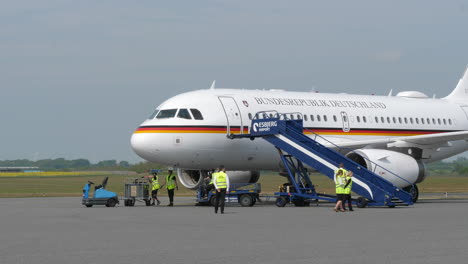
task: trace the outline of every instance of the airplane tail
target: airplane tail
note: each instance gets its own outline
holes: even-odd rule
[[[447,96],[443,99],[454,100],[461,100],[465,101],[468,97],[468,67],[467,67],[463,76],[459,81],[455,89]]]

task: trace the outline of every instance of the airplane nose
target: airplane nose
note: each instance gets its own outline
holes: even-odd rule
[[[156,162],[158,158],[159,150],[157,145],[155,145],[157,141],[153,140],[150,139],[151,135],[143,133],[134,133],[131,137],[131,147],[136,154],[142,158],[149,161]]]

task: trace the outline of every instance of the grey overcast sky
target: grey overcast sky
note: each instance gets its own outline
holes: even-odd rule
[[[219,87],[254,89],[281,89],[301,91],[342,92],[365,94],[387,94],[391,88],[396,92],[406,90],[419,90],[431,96],[443,97],[453,89],[468,63],[468,4],[465,0],[345,1],[152,1],[117,1],[18,0],[1,2],[0,15],[0,159],[86,158],[95,161],[113,159],[135,162],[140,160],[131,150],[129,142],[132,132],[162,101],[177,94],[191,90],[207,88],[215,78]]]

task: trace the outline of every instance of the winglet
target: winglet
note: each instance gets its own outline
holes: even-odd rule
[[[446,97],[443,99],[454,100],[464,100],[462,101],[468,100],[468,65],[463,76],[459,81],[455,89]]]
[[[216,81],[214,80],[211,85],[210,89],[213,90],[215,89],[215,85]]]

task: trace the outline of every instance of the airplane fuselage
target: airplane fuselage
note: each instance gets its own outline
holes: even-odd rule
[[[262,140],[230,140],[225,136],[231,133],[249,133],[251,119],[259,112],[275,110],[279,113],[287,113],[291,117],[304,119],[305,134],[313,135],[311,130],[337,145],[357,141],[433,134],[468,130],[468,119],[462,103],[456,103],[449,100],[429,98],[418,92],[409,92],[401,93],[397,96],[376,96],[298,92],[270,90],[208,89],[184,93],[169,99],[157,107],[156,116],[143,122],[132,136],[131,143],[134,150],[139,156],[149,161],[173,167],[192,169],[212,169],[222,163],[231,170],[277,170],[280,165],[278,154],[270,144]],[[429,152],[420,158],[425,162],[431,162],[449,157],[467,150],[468,144],[463,140],[457,140],[446,146],[442,146]],[[389,148],[376,143],[375,148]],[[400,151],[408,151],[404,148]]]

